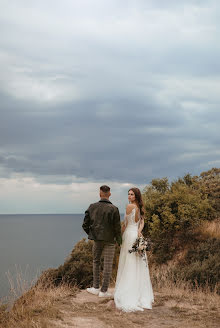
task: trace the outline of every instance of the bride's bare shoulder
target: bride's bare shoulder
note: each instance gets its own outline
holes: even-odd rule
[[[128,204],[126,207],[126,214],[129,215],[131,213],[134,208],[136,208],[136,205],[132,204]]]

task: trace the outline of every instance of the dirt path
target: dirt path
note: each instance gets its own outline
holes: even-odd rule
[[[119,311],[115,308],[113,300],[105,299],[101,299],[96,296],[89,294],[84,290],[80,291],[74,298],[71,294],[61,298],[56,302],[55,306],[59,311],[61,317],[50,322],[49,327],[58,327],[62,328],[66,327],[87,328],[93,327],[98,328],[107,328],[114,327],[120,328],[124,327],[128,328],[145,327],[157,328],[161,327],[168,328],[198,328],[220,328],[220,318],[218,314],[218,310],[213,304],[206,307],[205,305],[194,299],[189,300],[185,299],[184,301],[176,297],[169,297],[162,293],[156,292],[155,295],[155,302],[152,310],[145,310],[144,312],[126,313]]]

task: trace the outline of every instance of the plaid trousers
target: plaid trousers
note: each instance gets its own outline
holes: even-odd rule
[[[99,288],[100,284],[100,263],[102,252],[104,256],[104,261],[103,278],[101,290],[102,292],[106,292],[108,288],[112,271],[112,267],[115,249],[115,244],[110,243],[103,241],[94,241],[93,248],[93,287],[95,288]]]

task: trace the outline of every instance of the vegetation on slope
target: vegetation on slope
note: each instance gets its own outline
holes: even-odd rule
[[[167,178],[157,179],[152,180],[151,184],[144,189],[143,196],[146,213],[144,234],[150,236],[154,246],[151,254],[149,254],[150,264],[156,266],[173,262],[171,275],[174,282],[178,279],[185,280],[191,282],[192,287],[199,286],[209,286],[212,290],[216,288],[220,294],[219,279],[220,281],[220,272],[219,268],[220,258],[219,220],[218,218],[220,205],[219,194],[219,185],[220,169],[214,169],[204,172],[199,176],[192,176],[188,174],[177,180],[169,183]],[[53,284],[57,286],[61,283],[67,283],[71,285],[77,285],[81,288],[85,288],[92,284],[92,241],[85,242],[85,239],[76,244],[72,252],[63,265],[56,269],[48,269],[40,279],[46,284]],[[117,248],[114,261],[113,270],[113,281],[116,277],[119,248]]]

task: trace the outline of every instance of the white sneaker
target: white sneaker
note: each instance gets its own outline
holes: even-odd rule
[[[100,289],[100,288],[97,289],[93,287],[85,289],[88,291],[86,292],[88,292],[95,295],[99,295]]]
[[[110,293],[106,291],[107,292],[102,292],[100,291],[98,295],[99,297],[108,298],[113,298],[113,294]]]

